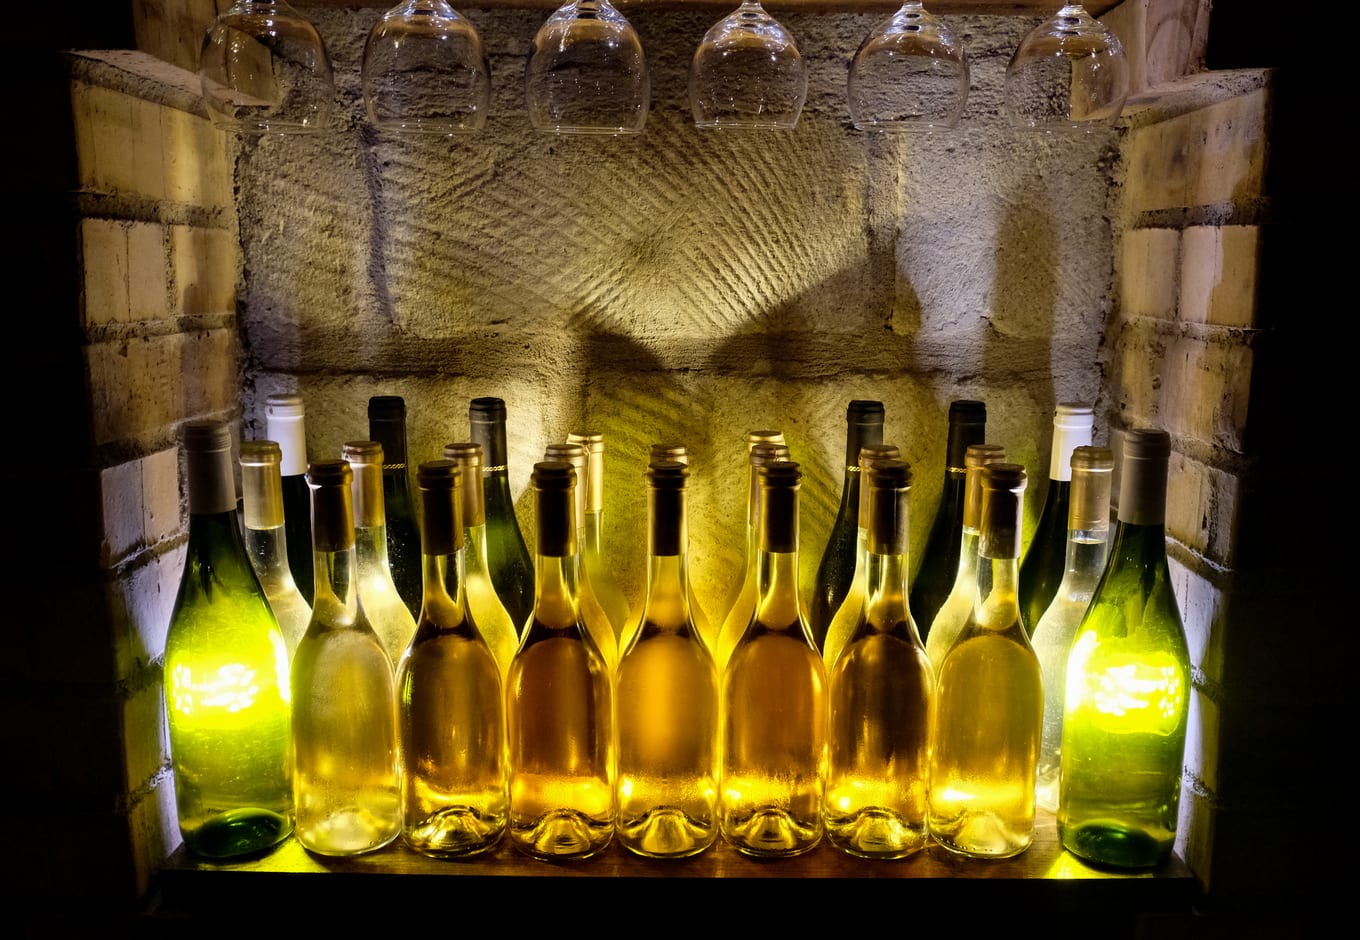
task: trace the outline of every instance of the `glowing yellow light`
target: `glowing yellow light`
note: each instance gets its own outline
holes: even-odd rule
[[[254,705],[260,694],[261,688],[255,669],[240,663],[229,663],[195,674],[188,665],[180,664],[174,668],[171,681],[171,698],[175,711],[187,716],[194,713],[196,709],[216,710],[234,713],[248,709]]]
[[[1172,655],[1129,648],[1117,642],[1098,642],[1093,631],[1079,636],[1069,659],[1067,694],[1069,713],[1088,710],[1101,728],[1112,733],[1145,733],[1170,734],[1176,730],[1184,706],[1186,678]]]

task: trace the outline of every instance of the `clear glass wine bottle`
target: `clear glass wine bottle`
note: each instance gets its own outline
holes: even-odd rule
[[[290,660],[310,621],[311,609],[298,588],[289,567],[280,469],[281,451],[276,441],[259,440],[241,442],[239,459],[242,483],[242,513],[244,544],[281,629]]]
[[[567,443],[578,443],[585,449],[587,464],[585,480],[583,485],[584,499],[583,541],[581,547],[582,561],[593,590],[620,637],[632,617],[632,605],[619,584],[615,572],[618,563],[607,558],[603,545],[605,485],[605,444],[603,433],[591,431],[577,431],[567,434]]]
[[[311,538],[311,496],[306,480],[308,457],[305,429],[305,409],[302,397],[297,394],[276,394],[268,396],[265,409],[266,439],[278,442],[281,452],[280,467],[289,567],[300,592],[309,605],[313,602],[314,580]]]

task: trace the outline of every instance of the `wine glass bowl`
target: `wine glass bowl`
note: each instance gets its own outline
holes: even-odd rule
[[[848,102],[853,125],[860,130],[901,131],[955,127],[966,105],[970,75],[965,49],[949,28],[914,0],[909,0],[888,19],[880,23],[863,41],[853,58],[848,79]]]
[[[1121,112],[1129,90],[1129,64],[1116,34],[1086,12],[1081,4],[1065,4],[1056,14],[1040,23],[1022,39],[1007,67],[1004,88],[1004,109],[1011,122],[1021,127],[1050,130],[1090,128],[1115,121]]]
[[[367,115],[371,123],[386,130],[449,135],[477,131],[484,126],[490,98],[489,70],[483,43],[475,27],[444,0],[405,0],[382,15],[368,35],[363,52],[361,79]]]
[[[692,59],[689,76],[689,93],[695,126],[702,128],[764,128],[793,129],[797,124],[808,90],[807,68],[793,36],[755,1],[750,0],[715,24],[705,34]]]
[[[642,133],[649,107],[650,79],[641,41],[631,23],[606,0],[575,0],[560,7],[543,23],[534,38],[526,73],[526,92],[530,122],[534,129],[565,134],[628,135]]]
[[[206,31],[198,65],[201,89],[214,125],[249,134],[280,133],[312,133],[333,128],[335,88],[330,60],[322,39],[313,25],[283,0],[238,0],[217,18]]]

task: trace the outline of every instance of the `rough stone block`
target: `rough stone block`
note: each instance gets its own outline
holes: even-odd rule
[[[76,130],[77,163],[82,187],[96,192],[136,195],[157,199],[165,197],[161,118],[164,107],[117,91],[72,81],[72,107]]]
[[[137,48],[190,71],[196,70],[204,34],[217,12],[215,0],[134,0],[132,5],[134,28]]]
[[[239,249],[232,233],[226,230],[177,225],[172,228],[172,255],[174,311],[180,315],[223,313],[235,314],[236,261]]]
[[[121,728],[126,758],[124,777],[126,792],[137,792],[154,782],[168,765],[170,758],[162,685],[157,682],[150,682],[129,693],[121,708]]]
[[[83,323],[86,327],[128,322],[130,318],[128,284],[129,276],[128,240],[126,224],[117,220],[97,219],[84,219],[80,222],[84,283]]]
[[[167,260],[166,231],[163,225],[135,222],[127,225],[128,249],[128,306],[130,320],[145,321],[163,319],[169,312],[167,285]]]
[[[1126,316],[1141,316],[1171,319],[1176,315],[1180,271],[1181,233],[1175,229],[1148,228],[1125,231],[1120,244],[1121,262],[1119,273],[1121,313]]]
[[[172,108],[163,111],[165,184],[166,197],[174,201],[205,208],[234,210],[232,183],[226,157],[226,134],[205,118]]]
[[[144,495],[141,460],[135,460],[103,469],[99,477],[103,504],[103,549],[100,562],[106,567],[114,565],[145,542],[145,524],[146,512],[143,502]]]
[[[185,561],[185,547],[181,545],[175,549],[153,556],[145,563],[130,568],[112,586],[108,602],[112,621],[111,634],[118,678],[124,679],[145,668],[153,660],[163,656],[167,632]]]
[[[1173,451],[1169,464],[1166,523],[1167,534],[1219,566],[1230,567],[1235,563],[1234,548],[1237,537],[1237,516],[1241,482],[1234,474],[1202,463]]]
[[[1180,318],[1186,322],[1232,327],[1251,327],[1256,326],[1260,252],[1260,229],[1255,226],[1195,226],[1184,231],[1183,240],[1180,304]]]

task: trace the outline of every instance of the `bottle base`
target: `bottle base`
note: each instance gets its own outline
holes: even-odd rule
[[[1112,819],[1104,820],[1097,819],[1075,826],[1059,823],[1059,833],[1062,846],[1091,865],[1122,869],[1155,868],[1169,857],[1174,844],[1174,832],[1165,830],[1159,835]]]
[[[972,858],[985,859],[1003,859],[1020,855],[1031,847],[1034,830],[1020,831],[1002,819],[990,813],[976,813],[967,815],[948,826],[931,827],[933,841],[952,853]]]
[[[406,827],[402,835],[404,843],[414,851],[433,858],[460,858],[478,855],[494,847],[503,836],[507,821],[503,814],[488,816],[469,806],[455,806],[446,808],[427,817],[418,824]]]
[[[293,821],[287,817],[269,810],[257,808],[243,808],[228,811],[215,816],[191,833],[182,832],[187,849],[194,854],[208,858],[228,858],[266,852],[285,840],[293,832]]]
[[[887,860],[905,858],[922,850],[929,839],[924,823],[917,826],[910,825],[897,813],[881,808],[867,808],[847,817],[827,817],[826,826],[827,837],[838,850],[857,857]]]
[[[608,845],[613,835],[613,826],[607,821],[598,820],[574,810],[560,809],[524,822],[512,821],[510,831],[512,841],[516,849],[532,857],[545,860],[584,859],[597,853]]]
[[[305,824],[299,824],[296,831],[297,839],[304,849],[315,854],[329,856],[349,856],[362,854],[380,849],[391,843],[400,833],[400,815],[385,819],[364,808],[347,807]]]
[[[716,838],[716,832],[711,823],[701,823],[680,809],[673,807],[657,807],[627,822],[620,822],[617,832],[620,843],[631,852],[640,856],[656,858],[679,858],[697,855],[711,846]]]
[[[823,835],[821,825],[803,823],[792,816],[785,810],[776,808],[761,808],[741,820],[724,820],[723,837],[736,851],[749,856],[763,858],[780,858],[796,856],[812,849],[817,845]]]

